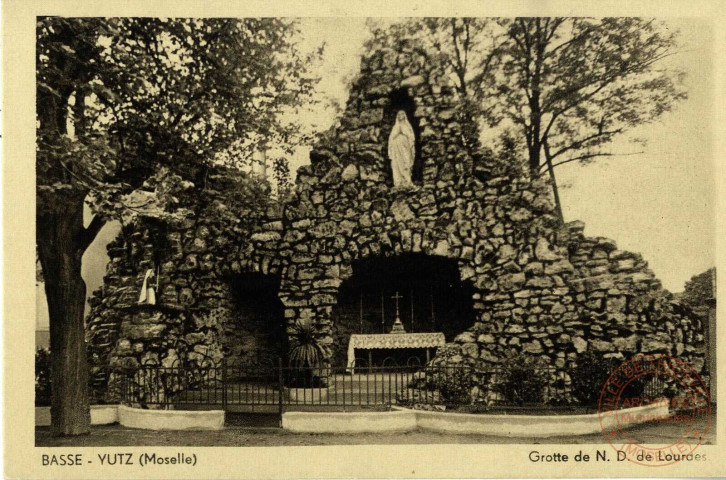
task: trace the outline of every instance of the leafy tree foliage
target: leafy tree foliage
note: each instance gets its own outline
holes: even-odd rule
[[[50,361],[50,350],[42,348],[35,351],[35,406],[49,406],[51,397]]]
[[[283,204],[289,199],[292,194],[293,186],[288,162],[283,158],[278,158],[273,161],[272,169],[273,171],[273,178],[276,184],[278,201],[281,206]]]
[[[521,130],[526,140],[530,172],[535,176],[546,168],[553,181],[556,204],[560,205],[554,178],[554,166],[577,161],[586,163],[597,157],[613,155],[606,147],[614,137],[635,126],[650,122],[672,108],[675,102],[686,97],[680,86],[681,73],[659,68],[659,61],[672,54],[675,46],[675,34],[669,32],[665,25],[652,19],[628,18],[591,19],[587,18],[532,18],[506,22],[502,55],[496,90],[503,100],[496,110]]]
[[[292,146],[301,133],[291,114],[310,101],[316,79],[307,72],[314,56],[301,55],[294,42],[296,23],[283,19],[249,19],[63,18],[47,17],[37,21],[37,244],[49,305],[53,380],[52,429],[56,435],[88,433],[90,419],[86,387],[88,374],[84,343],[83,314],[86,288],[80,275],[81,257],[109,217],[138,212],[152,204],[158,216],[174,218],[185,212],[177,207],[182,196],[204,187],[210,165],[224,163],[235,167],[245,162],[251,152],[271,144]],[[88,203],[95,214],[89,225],[83,225],[83,204]]]

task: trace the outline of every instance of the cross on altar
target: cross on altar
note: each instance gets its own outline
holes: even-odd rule
[[[403,298],[397,290],[395,295],[390,297],[396,301],[396,318],[393,325],[390,333],[405,333],[405,329],[401,320],[400,321],[399,306],[399,299]]]
[[[398,291],[397,290],[395,295],[390,298],[395,299],[396,303],[396,320],[399,321],[400,321],[399,309],[399,299],[405,298],[402,296],[400,296]]]

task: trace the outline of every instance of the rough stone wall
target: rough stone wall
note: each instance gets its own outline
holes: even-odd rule
[[[703,344],[703,327],[699,318],[664,289],[640,254],[619,250],[613,240],[600,237],[588,238],[583,235],[584,226],[583,222],[572,222],[566,226],[563,242],[567,242],[571,261],[578,271],[578,275],[572,282],[578,304],[582,305],[584,317],[603,324],[602,330],[591,328],[596,335],[608,338],[594,343],[593,348],[601,352],[662,353],[673,355],[686,360],[699,370],[702,366]]]
[[[498,163],[491,158],[475,158],[465,145],[474,143],[463,136],[455,96],[443,79],[428,70],[414,46],[404,45],[397,51],[385,48],[362,59],[361,74],[353,83],[350,97],[339,126],[328,133],[311,154],[312,165],[298,170],[297,198],[285,208],[285,228],[278,254],[284,261],[280,295],[291,323],[312,320],[317,324],[323,342],[330,343],[331,311],[339,284],[351,275],[351,262],[360,258],[418,253],[456,259],[459,264],[461,280],[474,282],[477,292],[472,300],[482,320],[509,317],[514,303],[501,301],[527,283],[533,293],[553,284],[558,287],[548,293],[551,299],[566,293],[561,275],[571,272],[572,266],[556,254],[551,227],[556,224],[544,185],[525,180],[514,164],[498,168],[494,164],[477,170],[496,171],[500,176],[479,179],[472,174],[476,164]],[[394,102],[403,95],[414,106],[412,124],[420,126],[418,149],[422,155],[423,175],[417,190],[392,189],[386,152],[387,139],[397,107]],[[549,322],[566,315],[571,308],[547,299],[530,314]],[[539,263],[524,269],[535,258]],[[524,315],[520,308],[514,315]]]
[[[253,240],[256,231],[265,236],[279,227],[279,208],[275,208],[264,191],[244,191],[252,185],[243,174],[222,171],[208,176],[206,188],[193,194],[189,204],[181,205],[195,214],[180,221],[162,222],[154,218],[143,217],[124,227],[118,238],[108,245],[109,261],[103,287],[94,293],[87,322],[87,336],[92,375],[98,396],[107,395],[107,383],[111,372],[131,372],[143,364],[167,367],[218,361],[232,352],[237,360],[252,362],[265,355],[263,341],[236,341],[247,332],[259,332],[258,321],[235,302],[234,280],[241,274],[251,272],[275,272],[275,260],[265,256],[269,244],[262,240]],[[159,266],[158,277],[157,305],[137,305],[145,271],[155,266]]]
[[[462,114],[452,88],[427,59],[427,53],[412,43],[405,41],[395,46],[382,46],[362,58],[360,74],[353,80],[346,107],[338,123],[316,147],[312,155],[313,160],[329,153],[345,162],[346,158],[354,157],[361,179],[367,183],[392,185],[391,171],[386,156],[388,138],[398,110],[405,110],[417,136],[415,172],[419,171],[424,184],[453,180],[471,162],[465,145],[473,140],[464,138],[461,122]]]
[[[543,357],[547,365],[556,365],[565,375],[575,365],[578,355],[589,350],[620,359],[629,358],[640,353],[660,353],[680,357],[700,371],[703,365],[703,335],[700,320],[662,288],[639,254],[618,250],[614,241],[602,237],[588,238],[583,235],[583,222],[573,222],[556,231],[554,243],[560,259],[549,265],[563,265],[567,261],[573,270],[562,270],[550,278],[556,283],[549,284],[549,280],[527,281],[524,287],[509,294],[486,295],[486,299],[497,296],[500,301],[493,314],[485,313],[481,323],[458,336],[445,355],[447,362],[496,364],[522,353]],[[544,304],[550,304],[549,314],[536,315]],[[542,287],[536,294],[526,287],[535,283]],[[539,260],[528,264],[524,269],[539,268]]]
[[[165,233],[171,246],[170,258],[161,265],[162,282],[160,307],[144,310],[134,306],[146,266],[152,263],[153,242],[142,226],[109,248],[111,262],[103,291],[95,301],[89,322],[92,362],[130,369],[142,362],[200,361],[207,356],[218,359],[225,355],[225,331],[236,312],[229,305],[231,275],[257,272],[279,278],[279,296],[288,330],[297,322],[313,322],[321,344],[331,348],[333,337],[332,313],[341,284],[352,275],[352,263],[358,259],[414,253],[456,260],[461,280],[472,283],[475,324],[455,338],[446,350],[446,361],[495,365],[518,353],[541,357],[564,372],[588,349],[623,358],[642,351],[677,354],[700,370],[703,342],[699,321],[684,308],[670,300],[639,255],[620,251],[612,240],[584,237],[582,222],[560,226],[554,215],[546,183],[528,180],[513,152],[494,155],[471,150],[476,142],[464,137],[456,97],[443,79],[429,70],[414,46],[407,44],[379,50],[361,60],[361,74],[353,82],[350,97],[340,122],[319,141],[311,154],[311,165],[299,168],[295,194],[281,212],[266,208],[255,214],[231,207],[208,190],[199,199],[196,218]],[[421,174],[415,189],[393,189],[386,146],[395,111],[403,104],[418,132],[417,153]],[[217,191],[236,187],[218,178],[209,182]]]

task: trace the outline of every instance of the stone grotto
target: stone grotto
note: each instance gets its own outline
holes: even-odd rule
[[[390,332],[395,315],[392,295],[401,293],[401,319],[407,331],[444,333],[446,343],[432,360],[497,366],[515,353],[539,357],[563,372],[588,350],[623,359],[639,353],[675,354],[701,371],[703,364],[703,332],[699,319],[670,297],[639,254],[620,250],[612,239],[585,237],[583,222],[561,223],[555,215],[546,180],[530,180],[513,150],[496,154],[481,146],[453,90],[437,71],[431,69],[416,46],[405,44],[392,48],[381,47],[364,56],[342,116],[314,145],[309,164],[298,169],[294,194],[282,205],[274,203],[250,212],[226,200],[245,174],[213,169],[190,206],[195,215],[177,223],[142,217],[127,225],[107,249],[110,259],[102,288],[93,295],[86,328],[94,389],[99,397],[114,395],[109,385],[115,375],[146,365],[168,366],[228,358],[252,364],[273,363],[286,353],[287,335],[296,322],[311,322],[333,365],[344,364],[350,334]],[[406,113],[415,135],[413,188],[394,188],[386,144],[398,110]],[[145,272],[155,268],[158,285],[155,305],[137,304]]]

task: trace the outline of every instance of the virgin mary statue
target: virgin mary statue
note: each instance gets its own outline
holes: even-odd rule
[[[396,117],[396,121],[390,134],[388,144],[388,155],[391,161],[391,165],[393,173],[394,187],[405,187],[412,186],[411,173],[414,162],[415,150],[415,135],[404,111],[398,111]]]
[[[152,281],[155,277],[153,269],[148,269],[145,274],[141,291],[140,296],[138,302],[140,304],[147,304],[152,305],[156,304],[156,297],[154,287]]]

